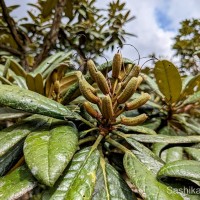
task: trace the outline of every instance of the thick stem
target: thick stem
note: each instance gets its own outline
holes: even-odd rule
[[[84,143],[96,140],[96,137],[94,136],[91,136],[87,137],[83,139],[79,140],[78,145],[80,145]]]
[[[107,138],[106,136],[106,141],[112,145],[119,149],[125,153],[131,151],[124,146],[112,139],[108,136]]]

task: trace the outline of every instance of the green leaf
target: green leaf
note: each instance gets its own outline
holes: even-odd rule
[[[190,80],[186,85],[181,95],[182,98],[187,97],[189,95],[193,94],[198,91],[198,89],[200,86],[200,74],[197,75],[191,78]],[[189,78],[188,76],[187,80]]]
[[[182,81],[179,73],[176,67],[170,62],[166,60],[164,60],[156,62],[154,70],[156,81],[160,90],[165,97],[167,102],[173,103],[177,101],[181,93],[182,87]]]
[[[182,160],[183,158],[183,148],[181,147],[172,147],[174,148],[170,148],[164,151],[163,153],[166,152],[166,163],[167,163],[175,161]]]
[[[13,59],[10,59],[10,68],[16,75],[20,76],[25,77],[27,73],[26,72],[18,62]]]
[[[45,18],[49,16],[52,12],[52,11],[55,7],[58,2],[58,0],[46,0],[44,3],[42,11],[42,16]]]
[[[17,199],[23,195],[24,194],[31,190],[36,186],[36,182],[27,167],[22,166],[18,168],[11,173],[7,175],[4,177],[0,178],[0,199],[3,200],[12,200]]]
[[[2,120],[11,119],[23,117],[27,115],[28,114],[17,110],[5,107],[1,107],[3,108],[0,108],[0,121]]]
[[[66,171],[58,186],[58,187],[50,199],[50,200],[54,200],[59,199],[59,200],[72,199],[77,199],[82,200],[87,199],[91,199],[93,194],[94,189],[97,177],[96,176],[98,165],[99,165],[100,155],[97,149],[85,148],[80,151],[74,155],[73,159],[69,167]]]
[[[7,153],[7,151],[13,147],[19,142],[26,137],[29,133],[43,125],[47,122],[47,118],[34,115],[36,116],[34,116],[27,118],[21,122],[9,127],[4,129],[1,131],[0,132],[0,157]]]
[[[24,140],[19,141],[14,147],[13,147],[8,150],[10,151],[7,151],[4,155],[0,157],[0,176],[3,176],[4,175],[12,168],[13,164],[17,162],[22,157],[23,153],[23,148]]]
[[[157,118],[157,119],[153,121],[152,119],[150,122],[143,124],[143,128],[144,127],[155,130],[159,127],[161,123],[161,119]]]
[[[138,190],[139,193],[144,199],[149,200],[170,200],[168,199],[175,200],[184,200],[181,196],[177,194],[168,187],[161,183],[157,181],[155,175],[151,171],[147,169],[145,165],[140,162],[135,156],[135,155],[129,152],[126,152],[124,158],[124,164],[125,170],[131,182],[135,185]]]
[[[136,150],[133,150],[134,154],[140,161],[141,162],[146,165],[149,170],[151,170],[154,174],[158,174],[157,173],[162,166],[163,166],[164,162],[150,150],[142,144],[131,138],[126,138],[126,141]]]
[[[100,160],[100,164],[97,173],[97,180],[93,194],[92,200],[114,200],[118,199],[123,200],[137,200],[137,199],[129,187],[116,170],[102,158]]]
[[[72,157],[77,149],[78,143],[77,130],[69,125],[58,125],[53,129],[54,124],[50,123],[48,125],[44,126],[39,130],[32,133],[26,138],[24,146],[24,154],[26,162],[28,166],[35,177],[43,183],[49,186],[53,186],[56,181],[62,173],[70,161]]]
[[[168,145],[167,143],[154,143],[152,146],[152,152],[159,157],[161,152],[164,147]]]
[[[137,135],[135,134],[131,136],[129,135],[126,136],[129,138],[133,138],[138,141],[146,143],[167,143],[171,144],[188,143],[196,143],[200,142],[200,136],[175,136],[159,135],[141,135],[143,134]]]
[[[43,125],[47,122],[47,118],[46,117],[36,116],[32,116],[14,125],[4,129],[0,131],[0,175],[4,175],[12,166],[22,155],[22,151],[25,137],[29,134],[34,130]]]
[[[124,132],[135,132],[148,134],[152,135],[156,135],[157,133],[153,130],[152,129],[141,126],[128,126],[130,127],[126,126],[120,126],[120,129]]]
[[[168,177],[172,177],[188,179],[200,181],[200,175],[199,171],[200,167],[200,162],[191,160],[178,160],[180,161],[176,161],[168,163],[161,168],[157,175],[158,179],[160,179]]]
[[[51,56],[47,58],[35,69],[33,73],[34,75],[39,74],[43,74],[46,70],[50,68],[52,64],[54,64],[55,61],[63,56],[64,54],[63,52],[59,52],[55,54],[54,54]]]
[[[184,151],[195,160],[200,161],[200,149],[193,148],[189,147],[184,147]]]
[[[144,80],[154,92],[156,92],[160,97],[164,97],[164,96],[160,91],[157,84],[156,83],[153,79],[145,74],[142,74],[144,78]]]
[[[183,103],[183,105],[192,104],[198,102],[200,102],[200,91],[199,91],[195,93],[194,94],[189,96]]]
[[[68,118],[72,119],[75,118],[75,113],[72,112],[64,106],[60,104],[37,93],[15,86],[1,85],[0,90],[0,104],[5,106],[9,106],[9,107],[27,112],[44,115],[61,119]]]
[[[73,19],[73,1],[71,0],[67,0],[66,3],[65,10],[64,8],[65,14],[69,19]]]

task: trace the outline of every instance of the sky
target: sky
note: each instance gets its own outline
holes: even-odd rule
[[[129,23],[125,27],[128,32],[133,33],[137,35],[137,37],[127,37],[127,43],[134,45],[138,50],[141,56],[148,56],[153,53],[160,58],[170,59],[178,64],[179,61],[177,57],[174,57],[175,52],[171,48],[174,42],[173,38],[178,34],[178,30],[180,27],[180,22],[186,19],[200,18],[200,0],[136,0],[120,0],[126,3],[126,8],[130,9],[132,14],[137,18]],[[134,49],[128,46],[124,46],[124,47],[121,51],[124,57],[132,59],[136,59],[137,55],[134,50]],[[31,0],[21,0],[20,3],[22,5],[14,14],[17,16],[26,16],[26,11],[29,7],[25,5]],[[97,6],[101,7],[105,7],[111,0],[97,0]],[[6,4],[11,4],[16,3],[16,0],[6,0]],[[107,59],[112,58],[113,53],[109,52],[107,54]]]

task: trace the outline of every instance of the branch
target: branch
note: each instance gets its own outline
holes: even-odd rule
[[[2,10],[3,16],[7,24],[11,34],[14,39],[21,50],[22,49],[25,53],[25,49],[23,45],[23,41],[20,38],[17,31],[16,25],[13,19],[9,14],[8,10],[4,1],[5,0],[0,0],[0,4],[2,8]]]
[[[42,62],[41,61],[47,57],[49,52],[54,44],[55,44],[58,37],[58,34],[60,26],[62,15],[64,9],[65,3],[66,5],[66,0],[59,0],[57,6],[56,4],[55,12],[54,16],[53,21],[50,32],[44,39],[43,47],[41,52],[40,53],[36,58],[35,66],[36,68],[38,64]]]
[[[1,49],[8,52],[14,54],[12,55],[21,56],[21,52],[15,49],[14,49],[11,47],[1,44],[0,45],[0,49]]]

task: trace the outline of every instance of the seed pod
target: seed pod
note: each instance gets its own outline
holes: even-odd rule
[[[82,79],[79,79],[79,87],[80,91],[85,98],[89,101],[93,103],[98,103],[100,99],[94,94],[94,90],[95,90],[84,78],[80,78]]]
[[[136,109],[145,104],[151,97],[148,93],[144,93],[140,95],[141,96],[137,98],[132,101],[125,104],[125,109],[127,110],[131,110]]]
[[[95,110],[89,102],[84,102],[83,105],[85,109],[89,115],[95,118],[100,118],[101,115],[99,114],[97,110]]]
[[[140,72],[140,67],[138,66],[134,66],[133,68],[123,82],[122,86],[123,85],[125,87],[132,77],[138,77],[138,76]]]
[[[124,89],[120,95],[118,96],[117,101],[117,102],[121,104],[126,102],[134,93],[137,88],[137,84],[138,80],[136,77],[132,77],[130,81],[129,81]]]
[[[143,80],[143,77],[142,76],[138,76],[137,88],[138,88]]]
[[[79,79],[79,87],[80,85],[80,84],[85,86],[83,87],[89,88],[95,95],[96,93],[96,89],[89,84],[84,77],[85,76],[80,76]]]
[[[96,77],[95,75],[96,79],[96,82],[99,88],[102,92],[102,93],[106,95],[107,94],[109,94],[110,90],[107,82],[106,79],[103,74],[99,71],[95,73]]]
[[[149,117],[145,114],[140,114],[142,115],[139,115],[135,117],[121,117],[121,124],[129,126],[134,126],[142,123]]]
[[[116,53],[113,59],[112,68],[112,77],[115,78],[119,78],[119,74],[121,70],[122,62],[122,58],[120,53]]]
[[[95,65],[93,61],[91,59],[87,61],[87,67],[89,71],[91,78],[95,81],[96,78],[95,77],[96,75],[95,74],[97,70]]]
[[[107,95],[103,97],[102,100],[102,114],[105,119],[111,119],[113,116],[113,112],[112,101],[109,95]]]

